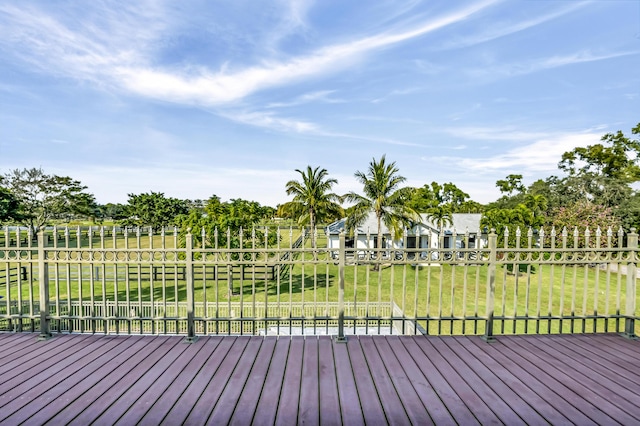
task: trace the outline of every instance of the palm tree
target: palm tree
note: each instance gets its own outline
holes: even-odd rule
[[[366,173],[358,171],[355,174],[356,179],[364,185],[363,195],[352,192],[345,196],[345,200],[354,203],[351,214],[347,219],[347,228],[352,229],[363,223],[371,212],[375,213],[377,221],[377,239],[379,248],[382,242],[382,223],[394,232],[394,237],[399,238],[405,226],[410,226],[411,222],[417,218],[417,214],[408,204],[414,189],[398,187],[407,179],[398,174],[398,169],[394,162],[387,164],[384,154],[379,161],[372,160]]]
[[[441,236],[445,225],[453,225],[453,214],[449,205],[442,204],[427,210],[426,217],[438,226],[438,231]]]
[[[298,217],[298,223],[302,225],[309,223],[312,234],[312,247],[316,247],[315,235],[314,231],[317,223],[328,218],[340,217],[344,211],[340,205],[341,197],[334,193],[330,192],[334,184],[337,184],[337,180],[332,178],[328,178],[328,173],[326,169],[318,167],[314,168],[308,165],[305,171],[295,169],[302,177],[301,181],[292,180],[286,183],[286,191],[288,195],[294,195],[293,200],[284,207]]]

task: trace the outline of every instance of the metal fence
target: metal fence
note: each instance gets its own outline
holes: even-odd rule
[[[38,331],[43,339],[57,332],[185,334],[189,340],[208,334],[331,334],[342,340],[347,334],[480,334],[490,341],[496,334],[618,332],[633,338],[638,332],[636,277],[638,234],[621,232],[546,230],[485,235],[479,248],[469,248],[468,235],[459,236],[467,243],[455,247],[375,248],[374,235],[365,235],[371,249],[347,249],[344,234],[339,236],[339,248],[329,248],[323,231],[314,230],[314,239],[308,230],[262,228],[236,234],[198,234],[197,243],[190,232],[91,228],[47,228],[35,236],[26,229],[0,229],[0,331]]]

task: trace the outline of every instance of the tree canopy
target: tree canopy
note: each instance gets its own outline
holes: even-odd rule
[[[341,197],[331,191],[334,184],[338,183],[337,179],[329,178],[326,169],[318,167],[314,168],[308,165],[306,170],[295,169],[301,176],[301,181],[291,180],[286,183],[286,193],[293,196],[293,200],[289,202],[287,207],[281,207],[288,210],[297,218],[300,225],[310,224],[312,232],[312,247],[316,246],[314,230],[318,222],[340,218],[343,213],[343,209],[340,205]]]
[[[40,168],[32,168],[30,169],[16,169],[4,175],[3,183],[18,202],[18,213],[15,219],[29,227],[34,233],[52,219],[63,219],[68,215],[78,215],[86,217],[95,217],[99,208],[93,195],[84,191],[88,188],[78,181],[68,177],[47,174]]]
[[[410,226],[412,221],[417,219],[417,213],[409,204],[414,188],[399,186],[406,181],[405,177],[401,176],[395,162],[387,163],[384,154],[380,160],[372,159],[366,172],[357,171],[354,176],[363,186],[363,195],[351,192],[345,196],[346,201],[355,203],[347,220],[347,227],[351,229],[364,222],[370,213],[374,213],[377,221],[378,237],[377,241],[381,241],[382,223],[399,236],[405,226]]]
[[[20,219],[20,207],[18,199],[6,188],[0,187],[0,224],[1,224],[7,221],[16,221]]]
[[[168,226],[177,225],[177,217],[188,213],[187,207],[185,201],[174,198],[165,197],[164,193],[152,192],[139,194],[128,194],[128,200],[127,211],[128,217],[121,222],[125,225],[132,226],[148,226],[154,229],[160,229]]]

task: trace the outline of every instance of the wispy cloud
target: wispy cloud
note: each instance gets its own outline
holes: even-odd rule
[[[225,118],[236,122],[258,127],[266,128],[282,132],[307,133],[318,133],[319,129],[316,124],[308,121],[289,118],[279,116],[275,113],[270,111],[218,111],[217,114]]]
[[[504,172],[516,170],[527,173],[552,172],[557,170],[557,165],[563,153],[569,151],[579,146],[584,146],[597,143],[602,135],[594,133],[582,133],[580,134],[566,134],[543,138],[526,145],[521,146],[491,157],[477,158],[459,158],[455,160],[462,168],[483,174],[495,175]]]
[[[475,78],[486,78],[490,80],[501,78],[519,76],[556,68],[583,63],[600,61],[618,58],[626,56],[638,55],[640,50],[598,54],[588,50],[582,50],[575,53],[564,55],[559,55],[520,62],[492,66],[481,68],[469,69],[466,73]]]
[[[412,88],[401,89],[397,89],[392,91],[386,95],[382,97],[371,100],[371,103],[380,103],[385,101],[392,97],[412,94],[424,90],[420,87],[410,87]]]
[[[346,102],[342,99],[332,98],[330,95],[336,91],[330,90],[323,90],[304,94],[295,98],[289,102],[281,102],[271,103],[266,106],[269,108],[282,108],[302,105],[313,102],[334,103],[341,103]]]
[[[275,29],[270,34],[270,39],[266,45],[275,45],[283,39],[290,35],[304,30],[308,27],[307,18],[307,14],[314,2],[313,0],[280,0],[275,3],[280,5],[280,19]]]
[[[228,68],[216,71],[204,67],[193,68],[171,69],[153,64],[148,52],[135,43],[125,43],[120,39],[116,45],[107,36],[108,32],[88,26],[81,32],[73,29],[59,20],[34,9],[28,11],[7,7],[1,9],[9,23],[1,33],[15,49],[16,37],[22,48],[24,58],[34,63],[41,63],[43,68],[54,69],[60,74],[114,85],[130,93],[145,97],[183,104],[206,106],[218,106],[238,101],[260,90],[289,84],[346,68],[372,52],[399,43],[416,38],[466,19],[473,14],[494,4],[497,0],[485,0],[444,15],[430,19],[409,29],[387,32],[321,48],[312,52],[281,61],[265,61],[260,64],[239,69]],[[138,21],[132,34],[143,33],[142,40],[152,37],[157,25],[148,31],[142,31],[143,25]],[[110,18],[126,22],[132,20],[127,16],[118,16]],[[150,20],[140,14],[141,19],[146,23]]]
[[[537,139],[548,138],[553,136],[552,134],[543,132],[534,132],[522,130],[509,126],[501,126],[495,127],[479,126],[475,127],[472,126],[468,127],[451,127],[440,129],[453,136],[473,140],[496,141],[508,141],[513,142],[532,141]]]
[[[506,22],[493,22],[492,25],[484,26],[483,32],[466,37],[449,40],[442,44],[442,49],[450,49],[467,47],[483,43],[503,37],[532,28],[572,12],[589,4],[589,1],[572,2],[560,9],[531,19],[514,23]]]
[[[216,113],[230,120],[252,126],[265,128],[276,131],[283,132],[290,132],[315,136],[320,136],[338,140],[348,139],[351,140],[401,146],[425,146],[418,144],[391,138],[387,138],[362,134],[354,134],[342,132],[336,132],[322,128],[319,124],[312,122],[279,116],[274,111],[234,111],[225,110]]]
[[[401,123],[420,124],[424,124],[424,121],[408,118],[403,118],[386,116],[372,115],[355,115],[353,116],[348,116],[344,118],[347,120],[351,120],[374,121],[380,122]]]

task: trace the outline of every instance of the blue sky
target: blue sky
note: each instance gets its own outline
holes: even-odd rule
[[[572,1],[568,0],[390,1],[331,0],[49,1],[16,0],[0,3],[0,170],[39,166],[49,173],[70,176],[83,182],[101,203],[127,201],[127,194],[158,191],[177,198],[243,198],[274,206],[288,200],[284,187],[287,180],[298,179],[297,168],[321,166],[339,181],[336,193],[362,190],[352,175],[383,154],[396,163],[409,186],[453,182],[478,202],[489,202],[500,196],[494,182],[512,173],[523,174],[525,183],[561,173],[556,166],[563,152],[597,142],[604,133],[622,129],[627,135],[640,118],[640,0]]]

